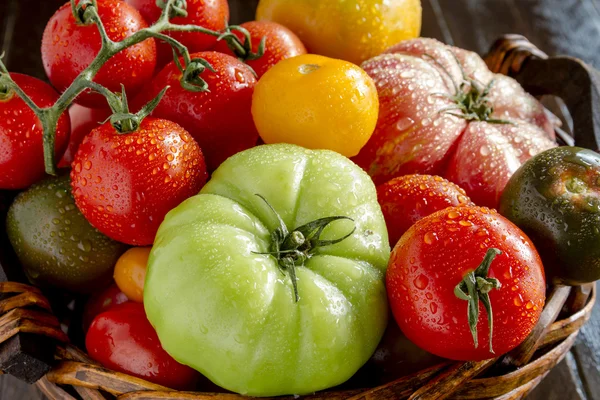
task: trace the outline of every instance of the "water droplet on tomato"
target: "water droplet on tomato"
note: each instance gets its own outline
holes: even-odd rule
[[[522,306],[523,304],[523,299],[521,295],[522,294],[518,294],[514,299],[514,305],[518,307]]]
[[[396,124],[396,129],[399,131],[404,131],[408,129],[413,125],[414,125],[414,120],[409,117],[407,117],[400,119]]]
[[[427,244],[431,244],[438,239],[437,236],[438,235],[434,232],[427,232],[424,236],[424,242]]]
[[[430,310],[432,314],[435,314],[437,312],[438,308],[438,307],[437,303],[430,303]]]
[[[429,280],[425,275],[421,274],[418,276],[417,276],[413,282],[415,287],[421,290],[424,290],[428,286]]]

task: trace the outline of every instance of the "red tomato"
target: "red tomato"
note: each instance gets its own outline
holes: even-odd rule
[[[83,318],[83,325],[84,331],[87,331],[93,320],[97,315],[119,304],[125,303],[129,300],[125,294],[120,290],[116,284],[113,284],[103,291],[91,296],[84,307]]]
[[[189,24],[198,25],[214,31],[220,31],[224,29],[229,18],[229,8],[227,0],[186,0],[188,17],[176,17],[170,19],[171,23],[180,25]],[[190,53],[198,52],[208,50],[214,46],[216,42],[216,37],[202,33],[196,32],[164,32],[185,45]],[[156,0],[124,0],[129,4],[136,8],[146,20],[148,23],[152,24],[157,21],[161,14],[162,9],[156,5]],[[157,40],[158,60],[158,66],[161,68],[168,63],[173,60],[173,54],[170,46],[162,41]]]
[[[386,222],[391,246],[394,246],[403,234],[417,221],[437,211],[453,206],[474,205],[466,195],[464,190],[456,185],[438,176],[422,175],[405,175],[391,180],[377,187],[378,199]]]
[[[187,131],[170,121],[153,118],[145,118],[136,132],[121,134],[108,122],[90,132],[85,138],[76,154],[71,173],[71,183],[76,204],[88,221],[101,232],[115,240],[134,245],[151,245],[157,230],[166,213],[191,196],[197,194],[206,181],[207,175],[202,152]]]
[[[513,224],[493,210],[476,207],[451,207],[433,214],[419,221],[404,234],[393,250],[386,278],[386,284],[391,307],[397,322],[406,336],[424,350],[442,357],[458,360],[481,360],[499,356],[513,349],[527,337],[537,323],[545,302],[545,279],[541,260],[533,245],[526,235]],[[483,290],[479,292],[479,303],[472,308],[480,313],[473,320],[478,345],[475,344],[467,316],[469,302],[456,296],[455,289],[462,282],[475,278],[474,273],[481,277],[476,280],[493,288],[488,293],[492,311],[493,333],[491,342],[488,315],[482,301],[484,297]],[[488,274],[478,269],[489,249],[496,249],[500,251],[491,262]],[[462,286],[459,290],[465,295],[466,287]],[[490,352],[490,344],[495,352]]]
[[[4,100],[0,95],[0,189],[24,189],[44,177],[45,173],[43,151],[43,133],[42,124],[25,102],[14,93]],[[52,87],[42,81],[32,77],[12,72],[11,77],[38,107],[48,107],[53,105],[59,96]],[[67,144],[70,130],[70,124],[67,115],[63,114],[59,119],[56,131],[55,150],[55,157],[60,158]]]
[[[209,85],[209,92],[193,92],[185,90],[180,83],[182,74],[173,61],[167,66],[152,80],[147,90],[141,93],[134,103],[138,106],[146,103],[153,98],[166,86],[170,86],[166,93],[152,115],[157,117],[175,121],[189,131],[201,148],[206,159],[209,170],[214,170],[231,155],[254,146],[259,137],[251,113],[251,104],[256,78],[245,64],[230,56],[216,52],[192,53],[191,58],[202,58],[208,61],[216,72],[207,69],[200,75]]]
[[[45,29],[42,42],[42,58],[46,72],[53,86],[63,92],[73,81],[95,58],[101,47],[101,38],[95,25],[79,25],[72,14],[70,3],[66,3],[50,19]],[[93,80],[114,92],[121,92],[121,83],[125,86],[127,94],[133,96],[152,78],[156,63],[156,46],[154,40],[150,39],[124,50],[117,54],[105,63]],[[110,39],[114,41],[119,41],[148,26],[137,10],[120,0],[98,0],[98,11]],[[107,108],[106,100],[99,94],[86,92],[77,97],[76,102],[86,107]]]
[[[70,168],[72,162],[79,146],[83,140],[84,137],[93,129],[101,125],[111,114],[110,110],[104,109],[96,109],[88,108],[75,104],[73,104],[69,109],[69,114],[71,125],[71,133],[68,146],[61,160],[58,165],[61,168]]]
[[[280,61],[293,57],[307,53],[306,48],[297,36],[290,30],[284,26],[274,22],[266,21],[251,21],[241,24],[241,27],[247,29],[251,36],[252,52],[256,53],[263,37],[266,38],[265,52],[261,57],[255,60],[244,60],[248,65],[253,68],[259,78],[268,70]],[[216,51],[235,56],[234,52],[229,48],[226,42],[223,40],[218,42],[214,49]],[[244,37],[241,32],[237,31],[232,32],[244,43]]]
[[[143,305],[139,303],[126,302],[98,315],[91,324],[86,336],[86,348],[91,358],[101,363],[104,367],[128,374],[171,388],[179,390],[193,390],[199,377],[198,373],[189,367],[178,363],[162,348],[158,336],[146,317]]]
[[[433,39],[421,38],[402,42],[378,56],[365,62],[362,67],[376,82],[380,98],[380,109],[377,127],[369,142],[354,159],[379,184],[398,176],[414,173],[442,175],[452,180],[445,172],[449,161],[457,151],[469,154],[470,168],[461,172],[472,177],[471,182],[479,180],[473,176],[488,175],[494,179],[480,183],[482,187],[491,183],[503,187],[506,183],[505,176],[512,167],[511,160],[503,160],[502,164],[510,164],[510,168],[497,168],[485,157],[496,152],[503,155],[502,143],[497,150],[490,148],[490,153],[460,149],[473,143],[467,140],[461,140],[470,124],[479,124],[484,131],[496,129],[514,149],[507,153],[510,159],[512,151],[523,151],[518,163],[541,150],[554,145],[552,125],[546,115],[543,106],[534,98],[528,94],[511,78],[490,72],[481,58],[473,53],[443,44]],[[473,186],[465,185],[464,189],[473,200],[484,199],[482,205],[497,206],[497,202],[489,202],[487,194],[479,194]],[[524,133],[520,136],[531,133],[535,135],[535,147],[530,140],[526,144],[516,145],[518,133],[522,129]],[[508,121],[515,130],[498,125],[494,120]],[[452,114],[463,115],[463,119]],[[464,180],[454,182],[460,185]],[[489,193],[495,190],[485,188]],[[496,146],[491,141],[488,146]],[[471,123],[465,119],[474,119]],[[484,90],[489,84],[489,91]]]

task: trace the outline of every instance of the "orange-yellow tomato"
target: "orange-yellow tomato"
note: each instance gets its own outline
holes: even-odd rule
[[[258,132],[265,143],[291,143],[311,149],[329,149],[350,157],[356,155],[367,142],[376,127],[379,109],[379,100],[374,82],[362,69],[352,63],[316,55],[302,55],[282,61],[269,70],[260,80],[255,88],[252,105],[252,113]]]
[[[284,25],[296,33],[307,47],[309,52],[346,60],[359,64],[363,61],[379,54],[386,49],[401,41],[418,37],[421,29],[422,11],[420,0],[260,0],[257,11],[256,20],[271,20]]]
[[[116,264],[114,272],[114,278],[116,283],[119,288],[130,300],[138,302],[143,302],[143,290],[148,260],[151,248],[147,247],[136,247],[128,250],[119,258]]]

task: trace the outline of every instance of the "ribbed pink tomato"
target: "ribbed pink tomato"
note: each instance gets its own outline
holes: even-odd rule
[[[473,53],[446,45],[433,39],[421,38],[402,42],[380,55],[365,62],[362,66],[376,82],[380,99],[380,108],[378,125],[371,139],[354,160],[368,172],[378,185],[397,176],[414,173],[441,175],[462,186],[475,203],[497,208],[499,195],[512,173],[529,157],[555,145],[553,128],[541,104],[526,92],[511,78],[490,72],[481,58]]]

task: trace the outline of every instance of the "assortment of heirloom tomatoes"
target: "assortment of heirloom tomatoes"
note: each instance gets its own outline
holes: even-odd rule
[[[556,147],[553,120],[540,103],[509,77],[493,74],[476,54],[418,36],[421,20],[419,1],[405,0],[358,2],[331,1],[322,7],[311,1],[260,0],[258,20],[230,27],[227,0],[86,0],[64,4],[47,23],[42,44],[42,58],[50,84],[25,75],[0,71],[0,190],[20,190],[7,214],[7,235],[31,283],[90,296],[83,317],[86,349],[92,358],[109,368],[179,390],[216,390],[208,381],[228,390],[255,396],[312,393],[371,373],[370,382],[381,383],[443,359],[482,360],[503,355],[522,343],[537,323],[545,304],[546,283],[579,285],[600,279],[600,154],[575,147]],[[170,30],[135,43],[107,60],[94,75],[84,71],[109,46],[167,20],[176,25],[205,27],[203,31]],[[83,82],[85,88],[68,109],[51,121],[54,141],[43,150],[49,124],[30,105],[47,109]],[[59,168],[56,177],[46,175],[52,149]]]

